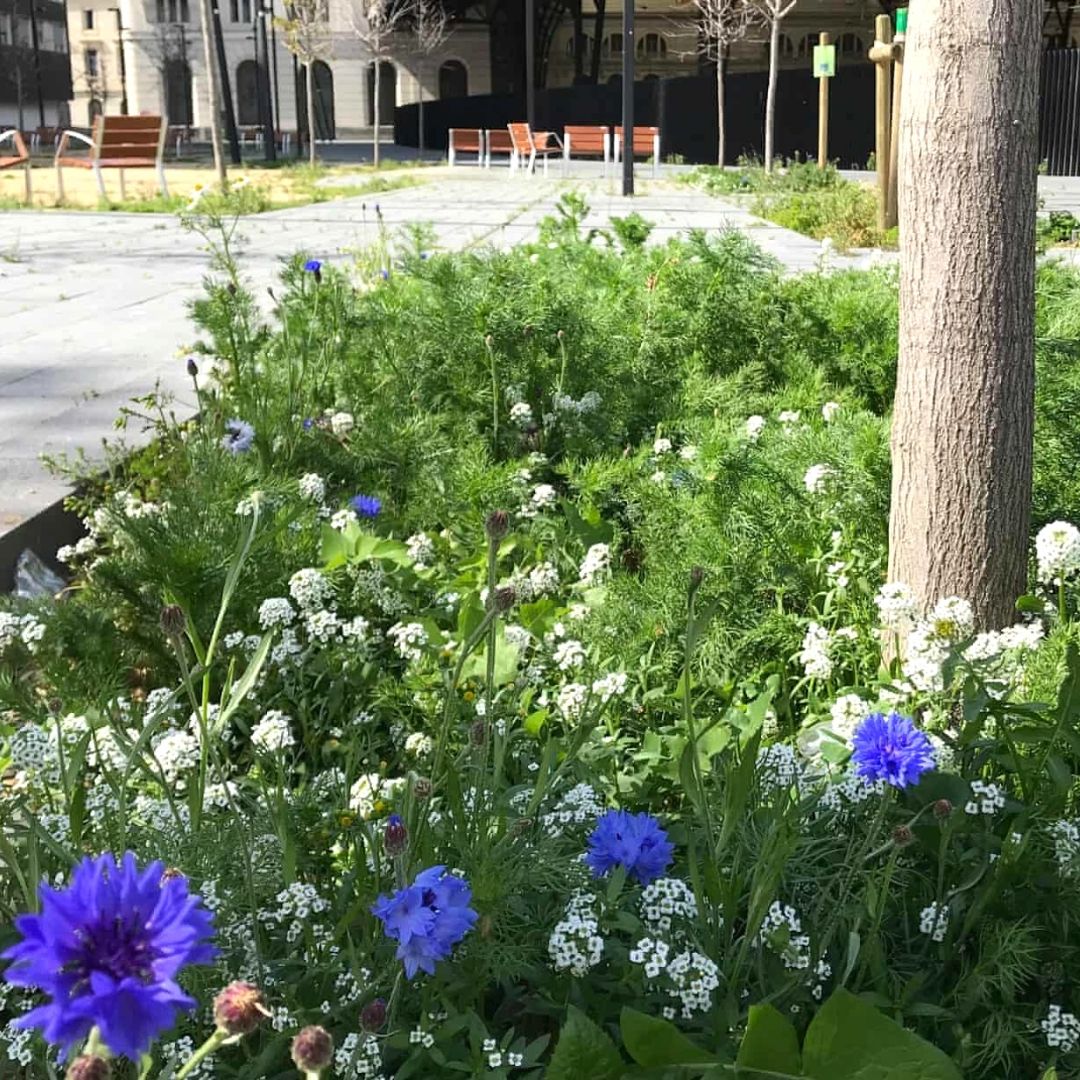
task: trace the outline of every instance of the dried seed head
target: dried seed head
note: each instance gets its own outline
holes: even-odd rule
[[[413,795],[416,800],[423,802],[427,800],[431,797],[433,790],[432,781],[426,777],[417,777],[413,785]]]
[[[264,1018],[270,1015],[266,1007],[264,994],[256,985],[243,981],[234,981],[224,988],[215,998],[213,1004],[214,1016],[217,1028],[231,1036],[246,1035],[255,1030]]]
[[[67,1080],[109,1080],[112,1076],[112,1070],[110,1062],[105,1058],[95,1055],[82,1055],[73,1061],[68,1067],[66,1074]]]
[[[381,998],[377,998],[366,1005],[361,1012],[360,1021],[362,1029],[366,1032],[371,1033],[379,1031],[385,1023],[387,1012],[386,1002]]]
[[[174,604],[169,604],[162,608],[160,614],[160,622],[161,628],[166,637],[174,639],[183,635],[186,627],[186,619],[182,608]]]
[[[478,719],[471,725],[470,732],[470,741],[474,748],[478,748],[483,747],[487,741],[487,722],[483,719]]]
[[[333,1057],[333,1038],[322,1026],[311,1025],[302,1029],[293,1040],[291,1054],[293,1060],[299,1070],[316,1075],[331,1064]]]
[[[489,514],[486,520],[485,526],[487,534],[490,539],[497,540],[503,538],[507,533],[509,529],[509,514],[504,510],[496,510]]]
[[[516,594],[515,589],[511,586],[503,586],[496,589],[494,593],[493,600],[494,607],[497,612],[504,613],[511,609],[516,601]]]
[[[933,812],[936,818],[943,820],[947,818],[951,815],[953,808],[952,803],[946,799],[938,799],[933,805]]]
[[[910,827],[906,825],[899,825],[892,831],[892,840],[895,846],[901,848],[909,846],[914,840],[914,834]]]

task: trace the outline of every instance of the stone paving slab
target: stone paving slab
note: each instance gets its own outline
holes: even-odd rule
[[[39,454],[75,453],[81,447],[96,461],[121,405],[157,386],[176,395],[178,413],[194,412],[195,403],[183,360],[183,345],[194,338],[187,307],[200,295],[208,258],[202,238],[184,229],[173,216],[143,214],[11,211],[0,215],[0,422],[0,536],[63,496],[67,487],[38,464]],[[737,204],[640,176],[638,196],[623,199],[615,175],[605,179],[599,166],[567,182],[554,167],[549,178],[510,176],[506,170],[431,169],[420,186],[280,211],[244,219],[239,228],[242,271],[259,292],[277,280],[282,259],[301,249],[333,262],[350,263],[354,252],[411,224],[430,224],[440,248],[507,247],[531,240],[564,191],[581,190],[590,206],[586,227],[607,227],[611,217],[637,212],[655,225],[650,241],[657,244],[691,228],[743,230],[792,271],[816,267],[822,250],[816,242],[758,220]],[[131,430],[125,437],[137,443],[140,433]]]

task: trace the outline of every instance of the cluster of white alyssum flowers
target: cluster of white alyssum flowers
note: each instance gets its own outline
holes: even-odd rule
[[[518,426],[524,428],[529,426],[533,421],[533,412],[531,406],[526,402],[520,401],[512,405],[509,412],[511,421]]]
[[[670,932],[675,919],[690,921],[697,916],[697,903],[692,891],[680,878],[660,878],[647,885],[642,893],[639,910],[643,921],[652,931]]]
[[[579,572],[580,581],[587,585],[593,584],[604,576],[610,568],[611,556],[609,545],[602,543],[598,543],[590,547],[580,565]]]
[[[548,949],[553,967],[558,971],[569,971],[573,976],[581,977],[601,962],[604,950],[604,940],[600,933],[599,921],[595,911],[596,897],[580,891],[572,895],[565,910],[563,919],[556,924],[549,938]]]
[[[550,484],[543,483],[535,486],[528,501],[521,506],[519,513],[523,518],[535,518],[539,513],[556,505],[558,498],[556,489]]]
[[[326,486],[323,478],[318,473],[308,473],[301,476],[298,481],[299,494],[304,499],[314,503],[321,504],[325,497]]]
[[[603,801],[593,787],[583,781],[567,791],[550,811],[541,816],[540,823],[545,833],[554,837],[561,836],[566,829],[573,825],[592,824],[604,811]]]
[[[815,622],[811,622],[808,626],[798,658],[807,677],[827,679],[832,675],[833,661],[830,655],[831,636],[826,628]]]
[[[1054,844],[1055,856],[1059,873],[1064,877],[1074,877],[1080,870],[1080,826],[1076,822],[1063,819],[1054,822],[1047,828]]]
[[[394,625],[387,631],[387,635],[393,642],[400,656],[413,662],[421,660],[423,647],[428,644],[428,635],[423,625],[415,622],[409,623],[398,623]]]
[[[850,743],[855,730],[870,711],[870,705],[859,695],[853,693],[839,696],[830,708],[831,722],[831,727],[834,734],[843,741]]]
[[[266,753],[275,753],[295,744],[295,739],[291,730],[291,718],[280,710],[270,710],[264,714],[251,731],[251,742],[256,749]]]
[[[1074,1014],[1064,1011],[1057,1005],[1050,1005],[1047,1018],[1040,1022],[1040,1026],[1045,1035],[1048,1046],[1059,1050],[1065,1054],[1070,1053],[1080,1041],[1080,1021]]]
[[[697,1013],[707,1012],[712,1006],[713,992],[719,985],[719,970],[715,962],[697,950],[689,949],[678,954],[667,966],[667,974],[674,985],[674,995],[682,1004],[681,1014],[684,1019],[690,1019]]]
[[[672,441],[668,438],[664,437],[659,437],[654,441],[653,448],[653,452],[657,457],[671,452],[673,447]]]
[[[809,494],[823,494],[828,488],[832,480],[836,475],[836,470],[825,464],[819,463],[809,467],[804,476],[804,486]]]
[[[20,616],[9,612],[0,612],[0,653],[5,651],[18,640],[30,653],[34,653],[45,632],[45,624],[29,613]]]
[[[416,569],[424,569],[431,565],[435,558],[435,547],[431,538],[424,533],[418,533],[409,537],[406,541],[406,546],[409,557]]]
[[[906,654],[903,665],[904,675],[917,690],[936,691],[943,689],[943,666],[951,650],[970,636],[974,628],[974,613],[970,603],[961,597],[947,597],[937,602],[928,619],[917,622],[908,637]]]
[[[294,573],[289,580],[289,592],[295,602],[305,611],[322,608],[333,593],[332,583],[316,568],[304,568]]]
[[[425,756],[431,753],[433,748],[433,743],[430,736],[421,732],[414,732],[407,736],[404,745],[406,752],[415,757]]]
[[[878,612],[878,621],[882,628],[895,632],[904,632],[914,624],[918,613],[918,607],[914,592],[908,585],[900,582],[890,582],[881,586],[875,597],[875,602]]]
[[[920,932],[930,936],[934,941],[939,942],[943,941],[947,933],[949,922],[949,909],[947,905],[934,901],[920,912]]]
[[[1038,579],[1048,584],[1059,584],[1080,570],[1080,531],[1072,524],[1060,520],[1044,526],[1037,535],[1035,544]]]
[[[972,780],[971,787],[973,798],[965,804],[965,813],[972,815],[992,815],[1005,807],[1005,796],[998,785],[977,780]]]
[[[752,441],[756,441],[765,429],[767,422],[763,416],[757,415],[753,415],[746,420],[745,427],[746,435]]]
[[[153,754],[167,783],[178,785],[184,774],[198,766],[200,759],[200,750],[199,741],[189,732],[181,730],[167,731],[152,742]]]
[[[800,789],[804,778],[804,766],[797,756],[795,749],[784,743],[775,743],[768,746],[759,748],[756,765],[756,774],[759,785],[764,794],[770,794],[787,792],[793,788]]]
[[[558,643],[553,654],[553,660],[558,670],[566,672],[578,669],[585,663],[586,653],[582,643],[573,639],[566,639]]]
[[[563,685],[556,694],[556,705],[566,719],[577,719],[583,711],[589,692],[588,687],[580,683],[573,682]]]
[[[795,909],[777,900],[770,905],[754,943],[764,945],[780,956],[786,968],[790,970],[808,970],[810,965],[810,937],[802,932],[801,921]]]
[[[331,414],[329,418],[330,427],[334,435],[342,436],[352,431],[355,426],[355,420],[352,414],[344,411],[339,411]]]
[[[827,424],[831,423],[837,416],[841,409],[840,403],[833,401],[828,401],[822,407],[821,411],[823,420]]]
[[[274,597],[264,600],[260,605],[258,615],[259,624],[262,629],[266,630],[291,624],[295,618],[295,612],[288,599],[281,597]]]
[[[611,672],[593,681],[592,686],[592,693],[598,697],[602,704],[606,704],[614,698],[622,695],[627,690],[628,678],[624,672]]]
[[[628,957],[631,963],[642,966],[647,980],[657,980],[666,969],[670,952],[670,947],[667,942],[657,938],[645,937],[638,940],[634,948],[630,950]]]

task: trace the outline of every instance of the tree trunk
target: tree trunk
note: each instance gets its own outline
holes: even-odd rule
[[[725,107],[725,61],[722,55],[718,55],[716,71],[717,89],[718,131],[718,166],[723,169],[725,162],[726,140]]]
[[[373,114],[373,166],[378,170],[380,163],[380,149],[379,145],[380,129],[381,81],[381,61],[376,57],[374,68],[375,75],[373,83],[374,89]]]
[[[420,74],[417,80],[419,93],[418,102],[418,141],[419,157],[422,161],[425,147],[424,118],[424,89],[422,80],[423,74],[422,65],[419,70]]]
[[[307,124],[308,132],[309,163],[313,168],[316,164],[316,138],[315,115],[315,84],[313,66],[313,61],[309,61],[305,66]]]
[[[892,436],[892,490],[889,577],[910,584],[924,607],[952,594],[971,601],[979,628],[999,627],[1015,619],[1014,600],[1025,590],[1032,477],[1034,357],[1034,228],[1036,204],[1037,110],[1041,13],[1030,0],[921,0],[909,24],[901,113],[899,192],[901,209],[900,352]]]
[[[219,185],[225,185],[227,178],[221,130],[221,95],[219,79],[222,74],[218,70],[210,0],[200,0],[200,15],[206,75],[210,136],[213,152],[215,170]]]
[[[606,0],[595,0],[595,11],[593,41],[590,66],[589,81],[594,85],[598,84],[602,52],[605,22]]]
[[[574,85],[580,84],[583,75],[584,67],[583,47],[584,43],[582,0],[574,0],[572,10],[574,42],[573,54],[574,64]]]
[[[780,18],[773,17],[770,22],[770,43],[769,72],[766,101],[764,143],[765,172],[772,172],[774,149],[775,101],[778,72],[780,35]]]

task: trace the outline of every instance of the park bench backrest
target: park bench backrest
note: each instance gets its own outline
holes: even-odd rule
[[[534,148],[532,135],[528,123],[509,123],[507,127],[514,152],[521,156],[527,157],[532,153]]]
[[[655,150],[656,141],[661,130],[654,126],[634,126],[633,131],[633,141],[632,152],[636,155],[652,155]],[[616,137],[622,140],[623,130],[622,126],[615,126],[614,131]]]
[[[487,146],[488,152],[505,153],[513,152],[514,144],[508,131],[500,129],[489,129],[486,133]]]
[[[481,129],[458,129],[450,128],[449,133],[449,146],[456,151],[471,153],[481,153],[483,148]]]
[[[99,115],[95,121],[92,138],[93,145],[91,155],[102,167],[142,167],[156,165],[160,160],[168,125],[161,116],[111,116]]]
[[[1,145],[0,146],[0,168],[9,168],[29,163],[29,153],[22,133],[16,128],[0,132],[0,144],[7,143],[8,139],[12,142],[13,154],[7,154]]]
[[[606,152],[607,138],[609,130],[606,126],[568,125],[563,128],[570,154],[588,156],[604,156]]]

